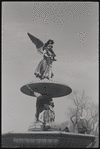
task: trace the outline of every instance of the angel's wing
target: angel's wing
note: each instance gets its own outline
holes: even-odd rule
[[[40,54],[44,54],[43,53],[42,47],[44,46],[44,43],[40,40],[29,33],[27,33],[32,42],[35,44],[37,50]]]

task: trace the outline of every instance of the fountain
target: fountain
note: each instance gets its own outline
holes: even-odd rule
[[[38,120],[34,122],[32,126],[30,126],[26,132],[10,132],[2,135],[2,147],[12,147],[10,148],[17,147],[23,147],[42,148],[46,148],[50,147],[55,148],[59,147],[62,148],[86,148],[95,140],[95,136],[87,134],[81,134],[68,132],[64,132],[60,130],[54,125],[50,125],[49,126],[48,129],[43,129],[42,125],[38,122],[40,121]],[[34,93],[36,92],[37,93],[42,96],[46,96],[46,100],[48,100],[49,96],[51,99],[58,98],[69,95],[72,91],[72,90],[68,85],[54,81],[53,81],[49,79],[48,80],[49,73],[51,70],[51,62],[54,62],[52,61],[54,60],[50,61],[50,65],[46,64],[46,66],[47,71],[41,71],[38,73],[38,71],[35,72],[36,77],[38,77],[42,80],[26,84],[20,88],[20,91],[25,94],[32,97],[36,97]],[[28,33],[28,35],[29,37],[39,50],[41,48],[41,44],[43,47],[43,42],[42,42],[38,40],[34,37]],[[49,59],[43,59],[41,64],[43,64]],[[39,66],[37,70],[40,70],[40,68]],[[48,71],[47,70],[49,70],[49,66],[50,67],[50,71]],[[40,78],[40,74],[39,73],[41,73],[41,77]],[[43,65],[40,66],[43,68]],[[51,120],[49,121],[50,123],[49,124],[51,123]],[[51,72],[51,76],[52,78],[52,74]],[[38,95],[37,99],[39,97]],[[50,118],[50,116],[47,117]],[[48,73],[48,76],[45,75],[47,75]],[[37,44],[38,42],[38,46]]]

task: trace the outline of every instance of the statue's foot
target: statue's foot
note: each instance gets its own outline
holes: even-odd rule
[[[36,73],[33,74],[37,77],[35,78],[40,78],[38,79],[43,80],[43,77],[40,75],[42,74]]]

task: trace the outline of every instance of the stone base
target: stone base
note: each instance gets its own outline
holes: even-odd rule
[[[29,127],[28,130],[29,131],[44,131],[42,130],[47,131],[55,131],[60,129],[54,125],[49,126],[51,127],[45,126],[45,129],[43,129],[43,124],[42,126],[40,122],[34,122],[34,124]]]
[[[37,122],[33,122],[35,123],[29,127],[28,130],[29,131],[41,131],[42,130],[41,127],[41,123]]]
[[[58,148],[86,148],[94,141],[95,137],[96,136],[84,134],[77,134],[65,132],[57,131],[27,131],[29,132],[18,133],[12,132],[14,133],[9,133],[2,135],[2,147],[12,148],[16,147],[21,148],[21,147],[28,148],[32,147],[33,148],[51,148],[49,147]]]

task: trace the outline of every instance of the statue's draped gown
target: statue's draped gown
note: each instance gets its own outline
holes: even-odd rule
[[[43,58],[39,63],[36,69],[34,75],[35,73],[35,76],[41,79],[45,79],[45,78],[49,79],[53,77],[54,75],[52,72],[52,62],[55,60],[53,59],[56,55],[52,49],[53,48],[49,48],[48,50],[48,44],[46,47],[43,42],[29,33],[27,33],[32,42],[34,43],[38,52],[39,53],[43,55]]]
[[[52,78],[54,75],[52,72],[52,65],[53,59],[52,58],[52,54],[49,50],[45,48],[44,52],[43,53],[43,58],[39,63],[36,69],[34,75],[35,73],[36,77],[39,77],[41,79],[47,78],[48,79]]]

